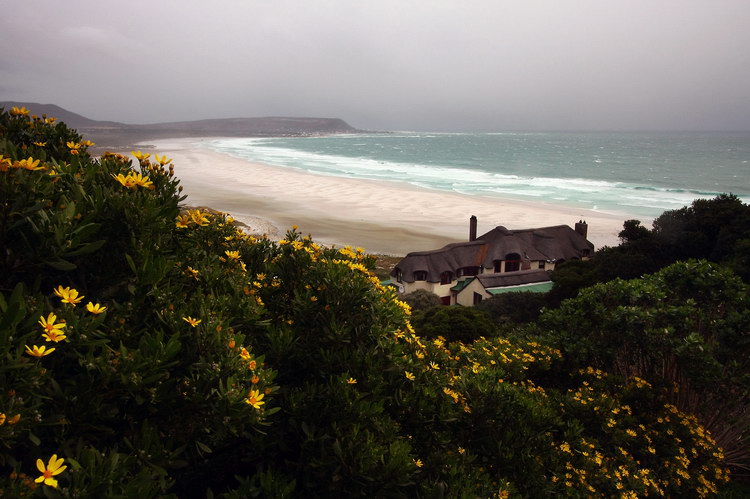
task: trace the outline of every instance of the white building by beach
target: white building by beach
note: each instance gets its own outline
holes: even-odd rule
[[[461,243],[454,243],[437,250],[408,253],[391,271],[391,282],[404,294],[420,289],[436,294],[445,305],[455,304],[472,306],[487,298],[500,293],[516,291],[546,292],[553,286],[548,273],[565,260],[579,259],[587,260],[594,254],[594,245],[586,239],[588,227],[585,221],[576,222],[574,229],[566,225],[529,229],[510,230],[500,225],[477,238],[477,219],[473,215],[470,220],[469,240]]]

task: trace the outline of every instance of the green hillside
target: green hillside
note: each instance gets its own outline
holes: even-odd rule
[[[704,497],[715,496],[747,459],[740,450],[724,451],[716,441],[742,443],[748,425],[740,412],[720,422],[721,435],[712,435],[678,395],[725,394],[747,401],[748,287],[728,270],[706,262],[677,263],[643,281],[618,281],[589,290],[541,318],[536,326],[459,341],[423,337],[409,324],[410,309],[374,276],[375,259],[358,249],[326,249],[292,227],[281,242],[253,237],[233,226],[231,217],[181,208],[181,189],[169,157],[140,155],[139,165],[116,153],[93,158],[78,133],[57,122],[15,108],[0,112],[0,445],[0,494],[14,497],[524,497],[638,496]],[[634,368],[641,364],[671,366],[671,371]],[[596,315],[581,314],[592,306]]]

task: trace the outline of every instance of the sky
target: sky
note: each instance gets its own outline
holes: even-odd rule
[[[55,104],[93,119],[140,123],[255,116],[309,116],[342,118],[356,128],[374,130],[471,131],[564,130],[750,130],[750,0],[294,0],[98,0],[3,0],[0,28],[0,99]]]

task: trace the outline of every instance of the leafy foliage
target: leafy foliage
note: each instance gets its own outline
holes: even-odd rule
[[[750,307],[748,303],[748,287],[728,270],[705,261],[679,262],[643,279],[626,281],[617,280],[582,290],[577,298],[564,302],[559,309],[544,312],[539,324],[547,333],[546,337],[564,351],[569,369],[578,369],[588,366],[609,370],[628,379],[644,378],[652,382],[662,399],[689,413],[696,414],[704,425],[716,436],[728,455],[728,461],[735,467],[750,469],[750,456],[747,452],[750,421],[747,417],[750,399],[749,357]]]
[[[426,310],[441,305],[440,297],[433,293],[426,290],[419,289],[412,292],[405,294],[400,298],[407,303],[414,312]]]
[[[249,236],[233,226],[230,216],[180,208],[181,194],[170,160],[137,152],[138,164],[113,153],[94,160],[76,132],[16,109],[0,113],[0,385],[0,490],[10,496],[263,497],[318,496],[479,497],[646,494],[709,496],[728,478],[719,447],[693,417],[659,398],[647,381],[587,367],[569,369],[560,350],[534,340],[497,337],[494,324],[469,309],[453,308],[430,315],[435,330],[419,336],[409,322],[410,307],[385,288],[371,271],[375,260],[361,250],[324,248],[291,228],[281,242]],[[429,330],[429,320],[417,326]]]
[[[748,251],[750,247],[750,206],[743,204],[737,196],[723,194],[711,199],[697,199],[690,206],[665,212],[653,222],[653,229],[649,230],[637,220],[626,220],[620,235],[623,243],[616,247],[606,247],[597,251],[595,258],[589,261],[569,261],[560,266],[553,274],[554,287],[549,296],[549,304],[556,306],[564,299],[574,297],[580,289],[617,278],[632,279],[655,272],[678,261],[689,259],[703,259],[727,265],[746,281],[750,283],[750,259]]]
[[[472,307],[452,306],[453,307],[437,306],[414,315],[414,327],[424,336],[430,338],[442,337],[452,341],[459,341],[470,342],[481,337],[496,336],[496,327],[485,312]]]

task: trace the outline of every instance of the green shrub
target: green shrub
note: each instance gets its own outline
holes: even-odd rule
[[[494,325],[472,308],[445,307],[429,316],[434,330],[419,336],[408,321],[411,310],[373,275],[374,259],[360,250],[323,248],[292,228],[280,242],[249,236],[234,227],[229,216],[179,208],[180,190],[169,159],[138,153],[138,165],[114,153],[92,160],[76,132],[15,110],[0,113],[0,437],[0,491],[9,496],[132,497],[353,497],[479,497],[646,494],[706,496],[727,479],[720,450],[693,417],[662,401],[647,381],[586,368],[568,370],[560,351],[536,341],[494,337]]]
[[[492,336],[496,335],[497,328],[490,319],[487,313],[472,307],[452,306],[448,307],[440,305],[415,314],[414,319],[414,327],[420,335],[430,338],[436,338],[441,337],[450,341],[459,341],[470,342],[481,337]]]
[[[441,299],[434,293],[419,289],[401,296],[402,300],[409,305],[413,312],[423,311],[441,305]]]
[[[545,312],[539,321],[548,339],[565,352],[568,369],[573,370],[591,365],[628,378],[636,376],[652,381],[665,402],[674,403],[682,411],[698,415],[703,423],[717,438],[727,454],[727,461],[736,469],[747,469],[750,464],[747,445],[750,425],[747,415],[750,386],[748,375],[750,316],[747,286],[729,270],[704,261],[688,261],[674,264],[654,274],[638,280],[625,281],[617,280],[583,290],[576,299],[565,301],[559,309]]]

